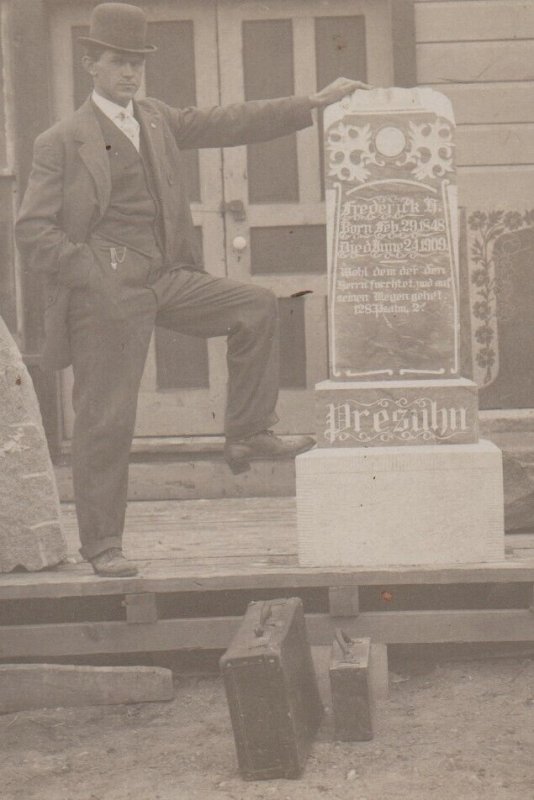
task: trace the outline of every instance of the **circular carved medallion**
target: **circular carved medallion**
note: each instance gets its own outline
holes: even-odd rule
[[[377,134],[375,140],[375,145],[378,152],[384,156],[391,158],[397,156],[402,152],[406,145],[406,139],[404,134],[399,128],[392,126],[387,126],[380,129]]]

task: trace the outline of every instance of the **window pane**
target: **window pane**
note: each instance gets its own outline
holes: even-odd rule
[[[322,88],[340,76],[363,81],[367,81],[367,60],[366,53],[365,20],[363,16],[317,18],[315,22],[317,79],[318,89]],[[321,182],[322,196],[324,196],[324,154],[322,113],[319,120],[319,149],[321,168]]]
[[[174,107],[185,107],[196,104],[196,87],[194,59],[194,27],[192,21],[169,21],[148,23],[148,41],[159,48],[156,52],[148,55],[146,61],[146,95],[155,97]],[[198,151],[190,150],[183,153],[184,165],[190,200],[200,201],[200,189]]]
[[[292,95],[294,91],[292,21],[288,20],[259,20],[243,22],[243,60],[245,95],[246,101]],[[292,134],[269,142],[249,145],[247,151],[249,202],[298,202],[298,184],[296,135]]]
[[[341,76],[348,78],[365,81],[367,77],[365,29],[365,20],[363,16],[341,17],[327,17],[317,18],[315,22],[317,77],[317,84],[319,89]]]

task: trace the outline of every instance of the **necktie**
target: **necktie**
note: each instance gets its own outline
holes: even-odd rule
[[[116,122],[121,131],[131,140],[138,152],[139,150],[139,124],[133,116],[124,111],[117,113]]]

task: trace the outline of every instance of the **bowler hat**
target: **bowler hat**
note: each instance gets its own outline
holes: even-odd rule
[[[129,4],[109,2],[101,4],[95,7],[91,16],[89,35],[78,38],[81,43],[92,44],[119,51],[142,54],[152,52],[157,49],[154,45],[146,44],[147,21],[146,16],[141,8]]]

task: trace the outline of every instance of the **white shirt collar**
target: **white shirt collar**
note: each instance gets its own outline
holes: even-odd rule
[[[133,117],[133,103],[131,99],[126,107],[124,107],[109,100],[100,95],[94,90],[93,91],[91,97],[92,100],[103,113],[109,118],[114,121],[115,121],[119,113],[126,113]]]

